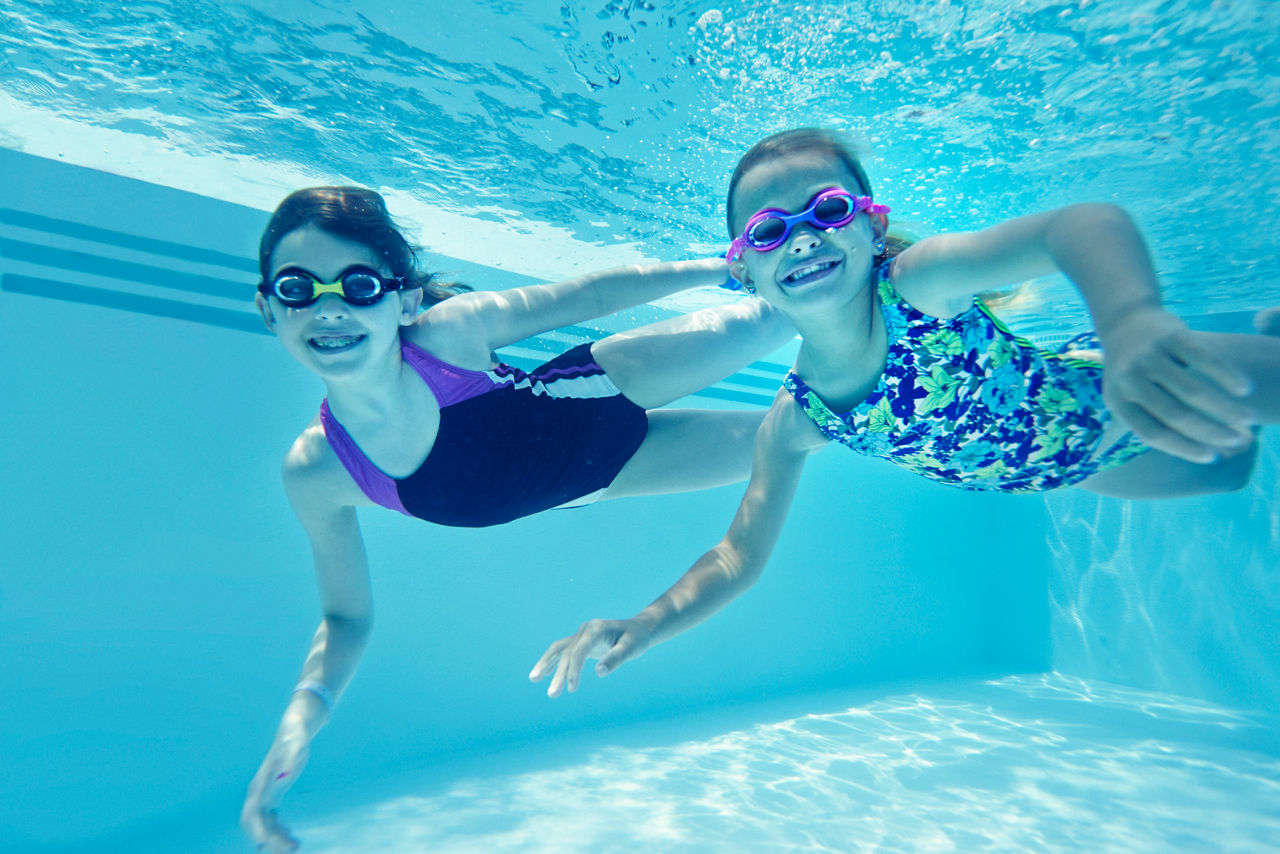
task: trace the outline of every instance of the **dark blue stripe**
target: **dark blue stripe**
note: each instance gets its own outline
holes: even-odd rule
[[[154,266],[103,257],[87,253],[51,247],[16,240],[0,238],[0,255],[14,260],[76,272],[89,274],[205,295],[249,300],[254,292],[255,285],[206,276],[179,272]]]
[[[764,396],[716,387],[711,387],[696,392],[691,396],[733,401],[759,407],[766,407],[772,404],[773,396]],[[543,362],[528,357],[499,354],[503,362],[529,373]],[[735,375],[734,382],[738,381]]]
[[[147,315],[188,321],[246,332],[270,335],[256,315],[216,307],[195,305],[177,301],[84,286],[21,275],[7,274],[0,276],[0,289],[9,292],[117,309]]]
[[[201,263],[217,265],[257,275],[258,267],[256,260],[213,250],[197,248],[184,244],[160,240],[10,209],[0,208],[0,223],[85,240]]]
[[[786,373],[786,369],[781,369],[776,377],[760,377],[748,374],[740,373],[733,374],[727,381],[737,384],[750,386],[771,391],[775,391],[781,386],[781,376]],[[755,367],[754,363],[751,367]]]
[[[765,396],[716,387],[711,387],[696,392],[694,396],[699,396],[745,403],[755,406],[770,406],[773,400],[772,396]]]

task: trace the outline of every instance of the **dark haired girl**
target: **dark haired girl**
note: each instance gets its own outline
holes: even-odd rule
[[[265,323],[292,356],[323,380],[328,397],[284,458],[283,479],[292,507],[310,539],[324,614],[270,750],[253,780],[242,813],[242,825],[261,849],[289,851],[297,846],[275,809],[305,764],[311,742],[351,677],[370,634],[372,607],[369,572],[354,508],[375,504],[442,525],[488,527],[545,510],[626,496],[695,490],[740,480],[749,473],[751,444],[763,412],[656,409],[714,383],[791,339],[795,330],[763,301],[752,301],[698,312],[574,348],[528,373],[495,361],[494,350],[537,334],[595,318],[684,289],[724,282],[726,267],[722,260],[620,268],[557,283],[486,293],[437,283],[414,267],[414,251],[391,222],[380,195],[356,188],[326,187],[298,191],[285,200],[270,221],[259,248],[262,279],[257,304]]]

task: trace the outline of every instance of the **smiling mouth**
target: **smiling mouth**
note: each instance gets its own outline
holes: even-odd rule
[[[365,335],[346,335],[344,336],[327,336],[311,338],[307,341],[311,348],[319,352],[330,353],[344,352],[354,347],[364,339]]]
[[[782,279],[782,284],[789,286],[794,286],[814,281],[825,276],[839,265],[839,261],[830,260],[811,263],[796,269]]]

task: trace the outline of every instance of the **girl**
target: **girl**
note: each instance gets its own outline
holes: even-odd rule
[[[585,659],[595,656],[600,676],[709,616],[756,581],[777,539],[807,456],[833,440],[962,489],[1032,492],[1070,485],[1118,497],[1168,497],[1237,488],[1248,479],[1256,451],[1252,425],[1280,420],[1280,337],[1197,333],[1160,307],[1155,276],[1141,237],[1125,212],[1111,205],[1083,204],[1011,220],[981,231],[935,236],[906,247],[886,239],[888,208],[874,203],[861,164],[837,138],[822,130],[804,129],[766,137],[744,156],[731,178],[727,204],[732,276],[785,314],[802,334],[801,350],[757,436],[750,484],[726,536],[658,599],[630,620],[593,620],[548,648],[529,676],[536,681],[554,672],[547,694],[576,690]],[[1059,271],[1077,284],[1089,308],[1106,361],[1095,350],[1058,354],[1040,352],[1002,326],[973,294]]]
[[[369,637],[372,609],[369,573],[354,508],[374,504],[444,525],[486,527],[556,507],[630,495],[696,490],[746,478],[752,441],[763,412],[671,410],[647,412],[707,386],[792,339],[795,330],[765,305],[736,305],[707,310],[576,347],[528,374],[497,362],[493,350],[539,333],[598,317],[675,292],[725,280],[720,259],[616,269],[564,282],[496,292],[462,292],[414,269],[414,250],[392,223],[380,195],[354,187],[322,187],[294,192],[274,213],[261,240],[259,312],[288,352],[322,379],[329,395],[284,458],[283,477],[288,498],[311,543],[324,614],[271,748],[249,787],[240,821],[260,849],[289,852],[298,846],[276,815],[276,807],[305,765],[310,743],[352,675]]]

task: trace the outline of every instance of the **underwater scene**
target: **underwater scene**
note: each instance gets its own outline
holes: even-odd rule
[[[109,3],[14,0],[0,11],[0,426],[8,441],[0,589],[0,852],[565,852],[1272,851],[1280,834],[1280,444],[1267,401],[1278,343],[1256,314],[1280,305],[1280,246],[1269,218],[1280,206],[1280,4],[1263,0],[785,2],[281,0]],[[1106,336],[1107,310],[1148,267],[1184,341],[1230,341],[1225,366],[1188,349],[1163,362],[1240,391],[1254,411],[1193,430],[1241,432],[1249,451],[1172,465],[1109,492],[1070,485],[1023,495],[1018,488],[956,489],[958,459],[977,461],[1013,421],[1009,387],[971,385],[995,419],[966,443],[948,358],[991,359],[987,377],[1097,327],[1109,358],[1140,335]],[[918,329],[929,302],[910,303],[911,263],[953,234],[976,242],[965,273],[987,305],[927,336],[916,387],[891,369],[819,413],[824,307],[840,285],[882,306],[902,298],[902,328]],[[466,286],[436,306],[379,243],[272,215],[294,190],[335,185],[373,189],[432,281]],[[524,430],[508,394],[612,403],[593,449]],[[742,209],[725,208],[735,166],[760,139],[795,128],[825,128],[860,164],[791,159],[732,179]],[[952,419],[925,451],[892,453],[848,433],[885,431],[928,410]],[[556,453],[584,464],[583,485],[550,488],[540,504],[507,500]],[[886,258],[883,241],[911,240],[893,285],[856,290]],[[1062,392],[1037,412],[1098,411],[1104,398]],[[1058,211],[1118,218],[1069,234],[1046,225]],[[1007,247],[1056,245],[1071,240],[1051,272]],[[811,251],[813,262],[766,280],[768,259]],[[1070,421],[1110,442],[1123,418]],[[798,418],[794,444],[778,452],[782,411]],[[375,366],[417,364],[407,386]],[[414,492],[428,464],[441,466],[431,491]],[[833,214],[814,193],[837,185],[843,182]],[[437,439],[403,441],[422,422]]]

